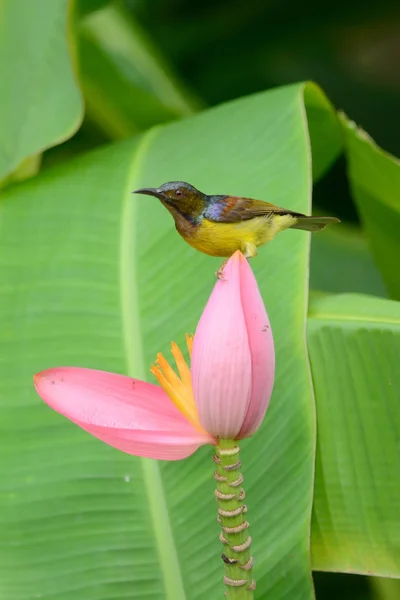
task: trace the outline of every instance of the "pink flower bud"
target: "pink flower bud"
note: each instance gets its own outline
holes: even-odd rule
[[[192,370],[193,389],[201,424],[208,433],[219,438],[236,439],[250,436],[258,429],[266,412],[273,386],[275,361],[273,340],[269,320],[255,278],[247,261],[240,252],[236,252],[228,261],[223,272],[223,278],[217,281],[197,328],[194,340],[192,359]]]

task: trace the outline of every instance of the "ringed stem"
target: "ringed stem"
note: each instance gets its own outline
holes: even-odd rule
[[[241,472],[241,463],[239,457],[239,447],[234,440],[219,440],[213,460],[216,464],[214,475],[216,482],[215,496],[218,504],[218,521],[221,526],[220,539],[223,545],[223,551],[221,555],[224,565],[224,582],[226,589],[225,595],[228,600],[254,600],[255,582],[252,578],[252,569],[254,561],[251,552],[251,538],[248,533],[247,507],[244,503],[245,493],[242,485],[243,479]]]

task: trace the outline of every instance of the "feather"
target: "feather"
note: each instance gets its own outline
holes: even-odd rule
[[[236,223],[242,221],[249,220],[258,217],[267,217],[274,214],[283,215],[291,215],[297,217],[304,217],[305,215],[281,208],[273,204],[266,202],[243,197],[227,196],[214,196],[212,200],[204,212],[204,217],[211,221],[225,223]]]
[[[301,216],[295,224],[290,227],[296,229],[304,230],[312,232],[323,230],[327,225],[340,222],[340,220],[334,217],[305,216]]]

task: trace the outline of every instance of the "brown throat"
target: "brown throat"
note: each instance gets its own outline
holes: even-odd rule
[[[200,225],[200,223],[196,223],[192,217],[180,211],[173,205],[161,199],[162,204],[166,207],[173,217],[175,222],[176,230],[184,237],[189,237],[193,235],[195,231]]]

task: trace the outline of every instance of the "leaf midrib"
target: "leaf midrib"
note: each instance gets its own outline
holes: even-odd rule
[[[148,150],[159,130],[155,127],[143,136],[133,157],[122,199],[120,250],[120,275],[121,297],[122,332],[125,350],[127,372],[129,376],[145,380],[145,371],[143,345],[137,288],[138,275],[136,269],[136,258],[138,254],[136,244],[137,236],[135,230],[139,219],[135,218],[137,204],[133,201],[131,190],[139,186],[135,183]],[[147,495],[150,518],[153,524],[153,531],[164,587],[166,600],[186,600],[182,576],[175,541],[173,536],[165,494],[158,461],[142,458],[140,462],[142,467],[144,487]]]
[[[310,493],[309,511],[307,516],[308,522],[307,548],[309,565],[311,570],[311,534],[313,498],[315,486],[315,467],[317,444],[317,438],[316,434],[317,428],[317,419],[315,391],[307,340],[307,316],[309,303],[310,287],[309,288],[310,272],[311,236],[308,235],[306,254],[307,256],[307,263],[306,274],[304,284],[303,326],[303,349],[308,377],[309,383],[310,407],[311,411],[313,442],[313,458],[312,477]],[[307,147],[308,181],[308,214],[311,214],[312,208],[312,188],[313,184],[312,159],[312,151],[311,140],[306,109],[305,95],[307,86],[305,84],[300,97],[300,108],[302,113],[305,132],[305,139]],[[312,585],[311,591],[312,597],[315,600],[315,591]]]

